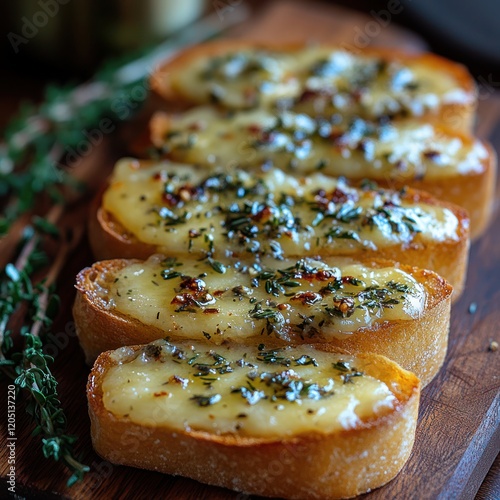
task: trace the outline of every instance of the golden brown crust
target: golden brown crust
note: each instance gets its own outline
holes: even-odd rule
[[[466,212],[457,206],[436,199],[424,192],[408,189],[404,199],[409,201],[447,208],[453,212],[459,220],[458,239],[441,242],[428,242],[418,236],[408,245],[400,245],[388,247],[378,250],[362,249],[353,254],[343,254],[339,252],[328,252],[325,247],[322,256],[345,255],[357,259],[389,259],[407,265],[424,269],[430,269],[446,279],[454,288],[453,301],[457,300],[464,288],[468,263],[469,237],[469,220]],[[104,188],[93,200],[89,222],[89,237],[94,257],[98,260],[117,258],[134,258],[145,259],[158,251],[158,247],[140,242],[134,235],[130,233],[108,213],[100,207]]]
[[[97,292],[97,287],[105,287],[107,282],[112,279],[113,273],[118,271],[127,265],[139,261],[134,259],[119,259],[94,263],[91,267],[83,269],[76,277],[76,286],[77,292],[73,308],[73,314],[77,334],[88,364],[92,363],[101,352],[127,345],[145,343],[164,337],[166,332],[144,325],[135,319],[113,311],[108,308],[108,304],[102,300]]]
[[[466,94],[469,102],[463,104],[451,103],[442,105],[435,110],[430,111],[417,119],[419,121],[443,124],[455,131],[472,132],[477,104],[476,99],[477,90],[473,79],[465,66],[431,53],[408,53],[393,49],[377,47],[368,47],[355,52],[359,54],[377,56],[388,60],[400,62],[404,64],[413,61],[418,61],[441,72],[445,71],[455,79],[458,85]],[[152,75],[150,82],[152,90],[164,100],[177,106],[181,103],[186,107],[201,103],[201,101],[195,102],[183,92],[182,88],[175,86],[175,80],[170,76],[200,58],[207,58],[241,49],[272,50],[287,52],[292,52],[303,49],[306,45],[302,42],[283,44],[262,43],[246,40],[219,40],[193,46],[181,52],[174,58],[161,65]],[[337,46],[332,45],[332,50]]]
[[[156,249],[154,246],[140,242],[133,234],[128,231],[106,211],[101,206],[102,196],[107,186],[104,186],[97,194],[94,198],[90,206],[88,229],[88,235],[91,248],[96,259],[101,260],[116,258],[132,258],[145,259],[154,253]]]
[[[396,265],[423,284],[427,293],[425,308],[421,316],[413,320],[377,323],[372,327],[358,330],[351,335],[338,338],[322,335],[320,331],[314,338],[303,339],[298,333],[291,337],[291,343],[298,344],[327,342],[332,346],[355,352],[373,352],[384,355],[400,364],[404,368],[417,374],[424,386],[436,375],[444,360],[447,348],[452,288],[448,283],[433,272],[405,266],[400,266],[391,261],[383,260],[369,260],[361,263],[370,267],[379,268]],[[109,308],[107,302],[102,299],[101,291],[114,277],[114,272],[137,260],[119,259],[99,262],[77,274],[76,285],[77,293],[73,309],[76,330],[88,364],[93,362],[100,353],[127,345],[142,344],[169,336],[172,340],[186,338],[178,337],[175,330],[168,332],[142,323],[136,319]],[[256,336],[245,340],[251,344],[261,343],[261,337]],[[268,338],[268,344],[283,345],[284,340]]]
[[[199,431],[174,431],[165,425],[146,426],[133,423],[129,419],[116,417],[103,406],[102,383],[106,373],[114,364],[108,351],[98,358],[89,377],[87,389],[93,446],[99,455],[113,463],[133,466],[192,478],[202,482],[265,496],[308,499],[326,499],[349,498],[383,485],[396,476],[408,458],[412,449],[418,412],[419,382],[413,374],[403,371],[394,363],[380,356],[368,355],[359,356],[371,361],[369,374],[381,379],[394,391],[399,403],[395,411],[383,417],[367,419],[352,429],[329,434],[313,433],[278,440],[213,434]],[[321,350],[333,351],[332,346],[320,346]]]

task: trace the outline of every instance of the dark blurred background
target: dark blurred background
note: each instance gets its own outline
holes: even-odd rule
[[[74,83],[88,79],[105,60],[115,56],[126,55],[161,42],[181,31],[193,31],[191,23],[199,18],[246,6],[250,16],[257,16],[275,2],[269,0],[3,0],[0,17],[1,42],[0,105],[0,134],[23,100],[40,101],[47,83],[55,82],[59,84]],[[384,11],[399,12],[391,17],[391,26],[398,25],[413,32],[424,42],[421,46],[467,65],[482,89],[486,89],[489,96],[500,86],[500,0],[295,0],[313,10],[317,4],[337,5],[362,12],[383,26],[385,22]],[[500,462],[498,458],[488,479],[498,493],[500,473]],[[488,494],[476,498],[500,498]],[[294,28],[291,24],[290,31],[293,36]]]
[[[0,24],[2,31],[2,76],[0,80],[0,128],[17,106],[20,97],[39,99],[44,84],[50,80],[60,83],[77,81],[89,77],[104,60],[112,56],[130,53],[142,46],[157,43],[178,30],[189,29],[189,24],[201,16],[244,4],[256,14],[273,2],[261,0],[17,0],[3,3]],[[424,38],[431,50],[467,64],[474,76],[493,82],[500,81],[500,10],[499,0],[334,0],[328,1],[314,0],[318,3],[337,4],[364,12],[372,16],[389,8],[402,10],[394,19],[395,23],[411,29]],[[315,2],[301,1],[312,8]]]

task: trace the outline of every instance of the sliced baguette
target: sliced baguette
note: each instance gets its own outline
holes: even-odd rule
[[[464,211],[455,206],[438,201],[423,193],[411,190],[404,192],[363,189],[350,186],[346,182],[317,174],[302,178],[287,175],[275,169],[265,174],[250,174],[242,171],[224,175],[226,189],[209,189],[205,187],[220,179],[220,173],[209,174],[203,169],[166,163],[140,162],[124,159],[117,164],[108,188],[95,199],[90,219],[89,236],[95,257],[99,260],[121,257],[145,259],[156,252],[183,257],[189,254],[202,259],[209,250],[216,259],[229,253],[236,258],[256,257],[273,254],[277,257],[348,256],[355,258],[386,258],[416,267],[433,270],[445,278],[454,288],[454,300],[461,294],[466,274],[469,242],[468,219]],[[258,231],[253,237],[241,239],[239,232],[228,233],[227,221],[236,219],[237,213],[228,211],[228,206],[263,203],[279,213],[282,193],[295,202],[286,209],[303,224],[298,230],[279,230],[258,214],[252,215],[252,224]],[[192,215],[188,221],[169,226],[158,225],[159,217],[151,209],[165,207],[180,217],[187,211]],[[342,217],[328,217],[314,226],[313,222],[324,207],[344,210]],[[399,206],[405,209],[394,220],[400,221],[393,228],[380,211],[393,209],[398,214]],[[183,197],[187,200],[174,207],[163,198],[167,178],[170,200]],[[404,214],[418,222],[416,226],[405,224]],[[236,196],[238,187],[248,191],[245,196]],[[187,199],[183,192],[197,193],[191,200]],[[376,220],[377,224],[367,224],[366,220]],[[376,219],[370,218],[375,212],[380,214]],[[338,231],[335,237],[325,235]],[[415,216],[419,210],[423,216]]]
[[[469,212],[472,238],[481,235],[491,218],[496,168],[496,156],[491,146],[468,135],[456,133],[446,128],[413,122],[381,125],[359,119],[339,121],[315,120],[305,115],[288,112],[278,113],[264,109],[228,113],[211,106],[204,106],[192,109],[180,115],[154,114],[150,125],[152,142],[162,156],[177,161],[205,166],[221,165],[227,168],[260,169],[272,166],[297,175],[306,175],[319,171],[327,175],[342,176],[352,180],[370,178],[383,185],[399,189],[406,185],[426,191],[437,198],[463,207]]]
[[[213,262],[169,259],[157,254],[146,261],[120,259],[100,262],[79,272],[76,284],[77,294],[73,310],[77,333],[87,360],[90,364],[101,352],[123,346],[149,342],[160,338],[206,340],[215,346],[227,340],[255,346],[263,341],[275,345],[327,342],[332,345],[354,352],[375,352],[386,356],[413,372],[427,384],[439,370],[446,353],[449,323],[451,287],[434,273],[383,261],[360,262],[339,258],[316,261],[310,259],[290,260],[277,264],[272,259],[258,265],[227,261],[214,267]]]
[[[433,54],[409,54],[390,49],[368,48],[353,53],[338,47],[309,47],[299,43],[285,46],[242,41],[223,40],[191,47],[163,65],[152,74],[151,85],[154,91],[168,102],[177,105],[182,101],[188,106],[213,102],[230,109],[280,105],[310,113],[337,113],[377,120],[381,118],[418,120],[444,124],[451,129],[471,133],[477,100],[475,83],[465,67]],[[324,99],[328,102],[325,110]]]
[[[418,379],[386,358],[372,354],[352,356],[337,352],[329,345],[289,347],[279,352],[226,344],[214,350],[198,342],[171,343],[162,340],[146,346],[137,346],[104,353],[97,360],[89,377],[87,389],[93,446],[99,455],[109,462],[189,477],[202,482],[252,494],[295,499],[330,499],[349,498],[383,485],[396,476],[409,457],[414,442],[420,388]],[[207,370],[215,373],[209,377],[199,376]]]

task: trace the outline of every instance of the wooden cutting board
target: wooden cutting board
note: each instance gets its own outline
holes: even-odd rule
[[[488,233],[472,245],[467,287],[461,299],[453,306],[449,349],[445,364],[437,377],[423,392],[415,446],[409,461],[397,478],[387,485],[362,497],[370,500],[395,499],[473,498],[500,448],[500,352],[491,352],[488,348],[492,340],[500,341],[500,208],[497,200],[493,222]],[[93,261],[88,245],[84,242],[69,262],[59,283],[63,301],[61,313],[54,327],[55,374],[60,382],[59,390],[69,421],[69,431],[79,436],[77,450],[92,470],[83,481],[68,489],[66,485],[67,476],[62,466],[43,459],[38,439],[30,437],[32,426],[24,413],[21,402],[17,404],[17,489],[17,493],[32,498],[52,498],[56,497],[114,499],[123,498],[146,499],[160,498],[179,499],[246,499],[250,496],[219,488],[206,486],[188,479],[113,465],[103,460],[93,452],[90,440],[85,391],[88,372],[74,334],[71,310],[75,274]],[[425,47],[419,38],[394,26],[398,14],[384,14],[368,17],[346,10],[303,2],[275,2],[258,17],[233,30],[230,36],[277,41],[307,39],[342,43],[349,47],[367,44],[381,44],[416,50]],[[500,148],[500,98],[483,85],[480,94],[478,134]],[[92,168],[102,176],[125,151],[118,135],[98,147],[78,168]],[[5,478],[7,470],[7,450],[3,445],[0,449],[0,475]],[[6,436],[6,404],[2,404],[0,412],[0,436]],[[213,3],[213,8],[228,7],[223,15],[238,7],[239,1]],[[475,314],[469,313],[471,303],[478,305]],[[6,491],[6,484],[0,484],[0,498]],[[7,389],[2,385],[2,398],[7,398]]]

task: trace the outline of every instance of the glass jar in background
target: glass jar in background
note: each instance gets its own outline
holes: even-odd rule
[[[45,67],[75,75],[90,75],[99,63],[107,57],[126,53],[163,40],[170,34],[187,26],[203,14],[206,6],[207,0],[39,0],[18,0],[7,4],[2,9],[7,19],[13,58],[16,63],[30,61],[37,67]]]

